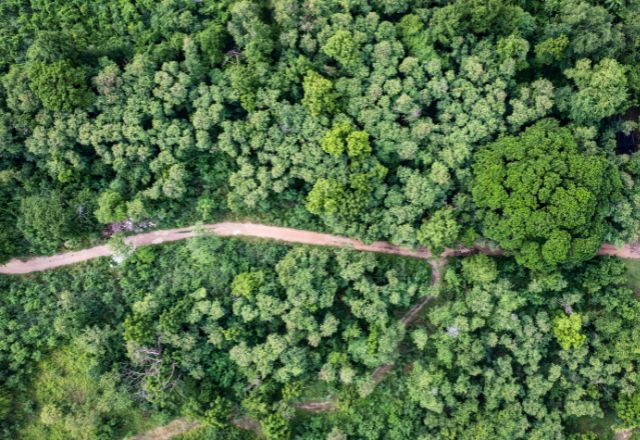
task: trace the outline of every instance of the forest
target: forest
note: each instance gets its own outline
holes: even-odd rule
[[[421,439],[473,440],[552,439],[587,440],[640,438],[640,385],[640,262],[598,255],[602,245],[640,247],[640,31],[639,0],[4,0],[0,7],[0,263],[109,244],[117,255],[28,275],[0,275],[0,437],[11,439],[132,439],[180,420],[192,425],[174,438],[184,440],[267,438],[272,440]],[[177,243],[132,248],[123,238],[144,231],[215,223],[223,221],[253,222],[333,234],[362,241],[431,252],[431,260],[329,247],[286,244],[271,240],[214,237],[204,233]],[[443,258],[436,255],[460,246],[489,252]]]

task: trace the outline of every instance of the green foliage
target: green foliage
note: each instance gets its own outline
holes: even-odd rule
[[[403,38],[403,42],[408,48],[411,54],[419,59],[426,61],[437,56],[432,43],[429,33],[425,30],[422,22],[418,16],[410,14],[402,17],[398,24],[400,32]]]
[[[473,217],[469,166],[478,150],[507,133],[519,135],[523,128],[550,116],[592,127],[575,137],[591,151],[612,152],[613,133],[619,129],[615,117],[631,106],[636,88],[637,6],[613,6],[577,0],[525,3],[499,0],[417,3],[404,0],[303,5],[278,1],[158,2],[61,0],[3,3],[0,12],[0,140],[3,162],[0,168],[8,208],[3,223],[6,255],[30,251],[15,224],[21,200],[50,188],[60,192],[69,207],[80,191],[89,191],[94,205],[79,228],[72,230],[72,245],[98,237],[100,224],[143,218],[167,226],[248,213],[263,220],[315,228],[368,240],[388,240],[411,247],[419,244],[418,232],[426,219],[435,219],[444,207],[452,207],[462,230],[469,231],[479,223]],[[627,174],[623,198],[604,233],[609,241],[631,237],[638,228],[633,183],[639,172],[609,156],[606,160]],[[305,210],[305,202],[316,183],[320,194],[326,182],[335,182],[336,194],[329,198],[345,205],[344,216],[331,208]],[[546,254],[562,252],[558,241]],[[532,259],[543,250],[530,248]]]
[[[496,262],[485,254],[479,254],[470,257],[463,260],[462,265],[462,272],[466,280],[470,282],[482,285],[494,282],[498,276],[498,272]]]
[[[216,429],[208,427],[202,427],[190,430],[173,438],[176,440],[251,440],[255,439],[255,434],[249,431],[233,426],[230,426],[224,429]]]
[[[472,0],[463,0],[456,3],[455,7],[461,15],[461,20],[468,21],[470,28],[477,33],[486,33],[490,31],[498,33],[509,33],[517,28],[525,18],[525,12],[518,6],[514,5],[510,2],[502,0],[491,0],[479,2]]]
[[[451,208],[445,208],[435,212],[430,218],[423,223],[417,234],[417,238],[420,243],[427,246],[434,253],[439,253],[443,251],[445,247],[452,246],[456,244],[460,236],[460,226],[456,220],[454,212]]]
[[[339,183],[332,179],[319,179],[314,185],[307,197],[306,209],[310,212],[317,215],[328,214],[332,214],[345,209],[345,190]]]
[[[637,428],[640,424],[640,394],[635,393],[633,394],[620,396],[619,400],[615,404],[616,415],[622,424],[624,428],[628,429]]]
[[[45,108],[54,111],[71,111],[75,109],[88,106],[92,101],[93,97],[87,86],[86,74],[82,68],[72,66],[70,62],[66,60],[61,60],[50,64],[39,62],[33,62],[28,67],[28,74],[31,88],[35,94],[40,100]]]
[[[581,153],[569,130],[561,127],[553,120],[544,120],[525,130],[519,137],[509,136],[502,138],[479,151],[473,167],[474,177],[472,192],[482,223],[482,231],[485,236],[494,240],[505,250],[514,252],[519,263],[538,271],[553,270],[558,264],[579,262],[594,256],[604,236],[604,218],[611,203],[619,197],[620,179],[617,173],[608,166],[603,156]]]
[[[603,312],[598,304],[583,296],[572,305],[581,312],[550,319],[548,304],[529,303],[524,292],[516,292],[503,271],[479,282],[467,272],[466,260],[463,265],[467,285],[451,287],[453,295],[450,300],[431,309],[428,322],[435,328],[429,335],[425,352],[429,354],[416,363],[408,378],[409,397],[425,410],[425,425],[430,435],[477,433],[489,438],[549,438],[564,435],[563,420],[581,416],[602,417],[600,402],[608,400],[608,392],[596,391],[590,385],[596,374],[612,390],[621,387],[615,376],[626,373],[602,370],[619,362],[630,368],[623,353],[612,354],[607,347],[619,337],[627,342],[634,332],[618,327],[625,320],[620,309]],[[594,280],[600,280],[618,301],[624,302],[637,312],[638,304],[629,290],[616,288],[616,277],[589,272],[613,269],[607,261],[595,262],[580,274],[578,281],[566,290],[583,289]],[[615,323],[622,333],[615,335],[609,332],[605,319]],[[549,346],[553,339],[559,340],[565,347]],[[586,338],[582,331],[587,332],[604,340]],[[583,362],[599,367],[582,369]],[[539,411],[532,412],[524,407],[536,407]],[[523,276],[514,273],[516,282]]]
[[[535,59],[538,64],[545,65],[552,64],[562,59],[564,55],[565,50],[569,44],[569,39],[566,35],[562,35],[556,38],[550,38],[539,43],[535,47]]]
[[[499,56],[503,61],[510,60],[514,61],[517,69],[525,69],[528,65],[527,60],[527,56],[529,49],[529,42],[525,39],[517,35],[513,34],[498,40],[496,49]]]
[[[301,102],[307,109],[312,116],[318,116],[322,114],[332,114],[335,109],[337,96],[333,90],[333,86],[332,82],[314,71],[309,70],[303,81],[304,96]]]
[[[360,56],[356,40],[352,34],[346,30],[337,30],[332,36],[327,39],[326,43],[322,46],[322,50],[325,54],[339,62],[342,67],[347,71],[351,71],[359,66]]]
[[[65,240],[71,237],[72,232],[70,208],[66,206],[60,195],[56,193],[52,193],[45,195],[36,195],[25,198],[21,201],[18,227],[28,241],[30,241],[39,252],[52,252]]]
[[[101,394],[137,393],[153,413],[158,407],[177,415],[184,408],[211,425],[196,434],[204,438],[241,438],[224,420],[243,411],[267,423],[267,430],[300,439],[341,438],[564,438],[572,421],[603,416],[599,410],[637,392],[638,308],[623,287],[623,268],[611,260],[588,262],[602,242],[635,241],[638,229],[640,159],[632,152],[615,154],[617,132],[634,130],[632,107],[637,100],[640,8],[637,2],[564,0],[534,1],[258,1],[9,0],[0,3],[0,258],[72,248],[98,241],[103,225],[127,219],[171,227],[234,217],[340,234],[366,241],[384,240],[408,247],[427,246],[434,251],[479,239],[493,241],[517,261],[476,256],[454,264],[442,274],[446,299],[407,330],[413,339],[397,350],[406,330],[396,323],[403,310],[431,290],[425,263],[348,253],[221,242],[200,237],[183,246],[119,250],[126,259],[111,269],[103,262],[26,279],[1,279],[0,330],[0,410],[8,427],[37,422],[41,404],[29,402],[28,383],[37,383],[36,364],[52,364],[88,328],[114,328],[113,351],[95,356],[105,363],[85,372]],[[39,438],[72,438],[86,415],[88,437],[126,435],[119,409],[110,414],[91,409],[93,402],[70,409],[56,391],[48,427],[36,427]],[[311,388],[338,396],[339,412],[315,418],[298,417],[293,405]],[[385,362],[416,367],[391,379],[392,386],[373,391],[368,372]],[[0,436],[16,439],[14,428],[6,428]]]
[[[231,287],[232,294],[236,296],[242,296],[246,298],[252,298],[254,295],[263,284],[265,276],[264,272],[260,271],[256,271],[254,272],[244,272],[237,275],[233,280]]]
[[[577,313],[573,313],[569,315],[560,315],[555,317],[552,322],[552,326],[554,335],[561,347],[566,350],[579,348],[583,345],[586,339],[585,335],[581,333],[582,323],[581,316]]]
[[[247,111],[251,111],[255,110],[257,97],[256,92],[259,82],[259,78],[252,66],[248,65],[237,64],[228,69],[231,86],[236,93],[243,108]]]
[[[286,440],[290,438],[290,432],[288,422],[279,415],[277,414],[270,414],[264,418],[260,425],[263,433],[266,439],[271,440]]]
[[[364,156],[367,156],[371,153],[372,149],[369,142],[369,136],[366,132],[362,131],[352,131],[348,136],[346,140],[347,146],[347,153],[350,158],[356,158]]]
[[[624,66],[620,65],[616,60],[604,59],[592,67],[591,59],[582,59],[577,62],[575,68],[566,70],[565,75],[575,83],[577,91],[571,94],[568,100],[569,113],[572,119],[579,123],[592,124],[604,118],[623,112],[629,106],[627,82]]]
[[[108,245],[114,256],[113,258],[115,262],[120,262],[127,259],[133,254],[135,250],[133,246],[125,242],[125,236],[123,232],[119,232],[112,235],[109,240]],[[146,252],[143,250],[138,253],[137,258],[143,260]]]
[[[201,237],[187,246],[170,247],[152,260],[140,258],[139,251],[118,266],[123,296],[132,304],[124,323],[124,335],[133,360],[157,352],[158,337],[162,348],[162,365],[147,375],[141,385],[148,399],[155,404],[169,405],[176,396],[170,387],[162,388],[157,384],[170,383],[178,370],[185,376],[184,381],[203,391],[195,400],[193,414],[213,425],[222,427],[228,406],[240,401],[247,412],[261,420],[274,412],[275,401],[296,399],[305,382],[320,379],[330,385],[361,381],[374,368],[392,359],[404,333],[398,326],[395,316],[401,309],[408,308],[416,298],[427,294],[429,275],[428,266],[422,263],[343,251],[334,251],[315,248],[288,248]],[[252,393],[239,391],[253,388],[255,383],[263,384]],[[274,435],[282,428],[275,424]]]
[[[130,395],[118,384],[117,372],[102,372],[94,356],[87,352],[87,347],[82,347],[82,342],[78,341],[53,353],[49,358],[40,364],[39,371],[34,384],[34,402],[37,408],[37,418],[25,428],[22,435],[24,439],[56,438],[79,439],[109,437],[128,432],[135,432],[136,426],[131,425],[132,419],[133,403]],[[93,350],[106,348],[93,346]]]
[[[232,408],[231,403],[227,400],[219,396],[217,396],[208,409],[204,412],[203,419],[206,426],[219,429],[224,428],[228,426]]]
[[[126,207],[123,202],[122,198],[119,193],[112,190],[108,190],[99,195],[98,201],[98,208],[95,212],[96,219],[100,222],[105,224],[118,222],[126,219]]]
[[[226,33],[224,28],[221,24],[215,23],[211,23],[198,34],[198,41],[202,50],[203,54],[207,57],[209,62],[213,65],[221,63],[224,59],[224,55],[223,50],[225,45]]]
[[[346,152],[349,157],[353,159],[369,156],[372,150],[369,140],[369,136],[366,132],[359,130],[355,130],[349,122],[345,121],[341,121],[334,124],[332,128],[328,131],[320,141],[320,145],[325,152],[333,156],[339,156]]]
[[[324,136],[320,141],[320,145],[325,152],[333,156],[340,156],[346,151],[346,139],[353,130],[352,125],[345,121],[341,121],[333,125],[333,126]]]
[[[588,432],[584,433],[580,433],[572,434],[568,437],[571,440],[598,440],[598,435],[592,432]]]
[[[634,364],[621,350],[610,351],[613,345],[630,343],[637,331],[624,326],[632,322],[640,306],[628,289],[621,288],[619,274],[623,263],[613,260],[603,260],[587,263],[584,268],[572,271],[572,284],[561,289],[565,294],[576,290],[591,291],[590,295],[579,295],[571,305],[585,318],[583,331],[590,334],[581,347],[566,351],[556,344],[549,304],[531,302],[529,291],[516,289],[509,279],[517,283],[524,281],[521,271],[511,262],[493,260],[484,255],[462,260],[462,278],[444,287],[447,300],[436,304],[428,310],[428,325],[420,329],[429,333],[418,338],[424,346],[421,352],[411,356],[411,367],[387,377],[367,399],[344,398],[335,413],[303,418],[296,432],[301,438],[324,438],[333,434],[340,438],[484,438],[593,438],[592,425],[578,425],[580,434],[576,433],[576,420],[602,420],[604,415],[600,407],[625,386],[621,382],[637,383]],[[469,268],[492,265],[492,276],[480,279]],[[591,290],[595,282],[612,295],[598,301]],[[619,304],[603,310],[601,301]],[[604,436],[609,435],[609,425],[599,431]],[[592,387],[592,380],[599,380],[600,387]],[[611,332],[614,326],[619,333]]]
[[[6,388],[0,386],[0,421],[5,422],[8,418],[11,412],[12,407],[12,403],[11,394]]]

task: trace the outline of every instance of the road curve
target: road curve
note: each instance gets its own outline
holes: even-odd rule
[[[365,244],[358,240],[324,233],[251,223],[223,222],[198,226],[161,230],[137,234],[126,238],[124,242],[135,247],[176,241],[196,236],[200,229],[217,236],[225,237],[232,236],[243,236],[277,240],[284,242],[313,245],[351,248],[355,250],[393,254],[425,259],[433,256],[426,248],[412,249],[405,248],[382,241],[377,241],[370,244]],[[36,257],[25,260],[13,259],[0,267],[0,274],[24,274],[42,271],[93,259],[112,255],[112,251],[107,244],[90,248],[48,256]],[[610,255],[628,259],[640,259],[640,243],[632,243],[619,248],[609,244],[603,244],[598,255]],[[446,249],[440,256],[445,257],[460,256],[475,252],[481,252],[496,256],[504,254],[501,250],[478,246],[467,248],[462,246],[454,249]]]
[[[283,227],[270,226],[261,224],[247,223],[221,222],[223,223],[202,225],[197,227],[188,227],[154,231],[135,235],[125,238],[125,243],[135,247],[176,241],[197,236],[200,230],[222,237],[237,236],[254,237],[292,243],[351,248],[356,250],[394,254],[426,259],[432,255],[427,249],[412,250],[404,248],[385,242],[375,242],[368,245],[354,239],[328,234]],[[100,257],[110,256],[113,252],[108,245],[100,245],[90,248],[48,256],[36,257],[25,260],[13,259],[0,267],[0,274],[24,274],[51,269]]]

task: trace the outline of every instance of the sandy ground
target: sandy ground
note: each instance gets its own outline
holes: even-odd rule
[[[631,437],[633,433],[633,429],[627,429],[629,430],[622,431],[615,433],[614,438],[616,440],[627,440]]]
[[[393,254],[426,259],[433,255],[426,249],[420,249],[414,250],[400,247],[387,242],[379,241],[368,245],[354,239],[328,234],[282,227],[270,226],[261,224],[224,222],[200,226],[206,231],[216,236],[245,236],[269,239],[292,243],[351,248],[355,250]],[[86,249],[49,256],[37,257],[26,260],[14,259],[5,264],[0,266],[0,274],[23,274],[51,269],[92,259],[111,255],[112,251],[106,244]],[[187,227],[149,232],[127,237],[124,242],[135,247],[176,241],[196,236],[198,232],[192,227]],[[640,259],[640,243],[632,243],[620,248],[607,244],[603,245],[598,254],[602,255],[611,255],[629,259]],[[444,257],[459,256],[478,251],[491,255],[502,255],[502,251],[477,246],[473,248],[460,247],[455,249],[447,249],[440,255]]]
[[[194,421],[188,421],[185,419],[180,418],[172,421],[166,425],[159,427],[145,433],[139,435],[132,438],[132,440],[168,440],[178,435],[182,434],[198,427],[198,423]]]
[[[203,230],[214,235],[223,237],[234,236],[244,236],[270,239],[292,243],[338,247],[347,247],[362,251],[379,252],[402,255],[420,258],[427,258],[432,255],[426,250],[411,250],[392,245],[386,242],[377,242],[367,245],[357,240],[322,233],[258,224],[225,222],[216,224],[211,224],[200,226]],[[37,257],[26,260],[13,259],[0,267],[0,273],[7,274],[22,274],[41,271],[92,259],[112,255],[111,249],[106,245],[98,246],[78,251],[63,253],[50,256]],[[155,231],[127,237],[124,242],[135,247],[177,241],[196,236],[196,229],[189,227]]]

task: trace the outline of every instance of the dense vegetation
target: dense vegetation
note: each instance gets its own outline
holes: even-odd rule
[[[243,218],[440,251],[450,245],[480,243],[504,249],[506,258],[473,257],[450,262],[439,289],[430,289],[430,267],[422,261],[322,249],[197,238],[185,244],[140,249],[113,268],[106,260],[25,278],[0,277],[0,435],[9,438],[95,439],[120,438],[182,415],[196,418],[203,426],[184,438],[244,438],[253,435],[232,426],[255,420],[269,439],[410,438],[503,439],[606,438],[610,430],[587,432],[589,423],[601,419],[619,429],[640,426],[639,305],[624,281],[625,265],[613,259],[593,259],[602,243],[636,242],[640,223],[640,126],[640,1],[624,0],[2,0],[0,12],[0,260],[82,247],[117,232]],[[427,294],[439,297],[409,330],[399,323],[401,314]],[[332,397],[337,411],[321,415],[302,414],[296,404]],[[393,361],[397,368],[376,388],[372,371]]]
[[[369,253],[247,244],[237,241],[200,238],[186,244],[164,248],[142,248],[116,269],[102,261],[27,279],[2,279],[0,364],[3,372],[3,418],[16,425],[27,415],[31,422],[24,432],[24,438],[107,438],[137,427],[130,419],[132,404],[145,402],[171,415],[180,412],[201,417],[213,427],[225,426],[240,408],[257,418],[278,410],[274,424],[290,418],[293,411],[290,401],[300,395],[303,385],[321,380],[329,390],[345,385],[367,394],[372,388],[370,373],[374,368],[394,360],[405,330],[398,320],[401,311],[429,293],[430,266],[419,260],[392,258]]]
[[[0,152],[0,194],[3,202],[0,253],[5,258],[16,254],[51,252],[62,245],[73,247],[97,237],[102,225],[129,219],[172,225],[233,215],[245,216],[413,246],[419,243],[437,248],[464,239],[487,238],[514,252],[527,267],[542,269],[589,259],[600,242],[635,238],[640,200],[634,183],[640,170],[636,155],[615,155],[616,132],[633,130],[637,123],[619,116],[637,103],[640,89],[638,54],[640,5],[634,1],[380,1],[163,1],[7,0],[0,5]],[[520,168],[487,185],[487,176],[472,176],[470,164],[487,173],[488,154],[508,147],[525,155]],[[538,201],[501,202],[495,188],[516,186],[539,185]],[[546,127],[549,145],[530,155],[529,145],[542,136],[530,126]],[[540,176],[519,176],[531,167],[547,174],[551,166],[560,177],[537,183]],[[498,220],[488,213],[505,210],[509,216]]]
[[[339,250],[260,244],[202,237],[180,245],[141,248],[116,268],[105,260],[27,278],[2,278],[0,362],[2,366],[4,434],[18,433],[18,438],[116,438],[181,414],[198,418],[211,437],[230,438],[234,419],[250,416],[270,438],[324,439],[328,435],[362,438],[559,438],[575,430],[573,423],[581,417],[601,418],[617,410],[620,426],[636,426],[640,417],[637,372],[640,304],[625,285],[625,265],[614,259],[598,259],[570,272],[532,279],[512,260],[475,256],[451,263],[445,272],[439,300],[407,334],[397,318],[416,298],[439,293],[429,288],[429,268],[423,261]],[[326,415],[296,417],[298,402],[336,397],[339,411]],[[393,378],[376,388],[370,373],[378,366],[391,362],[399,365]]]

